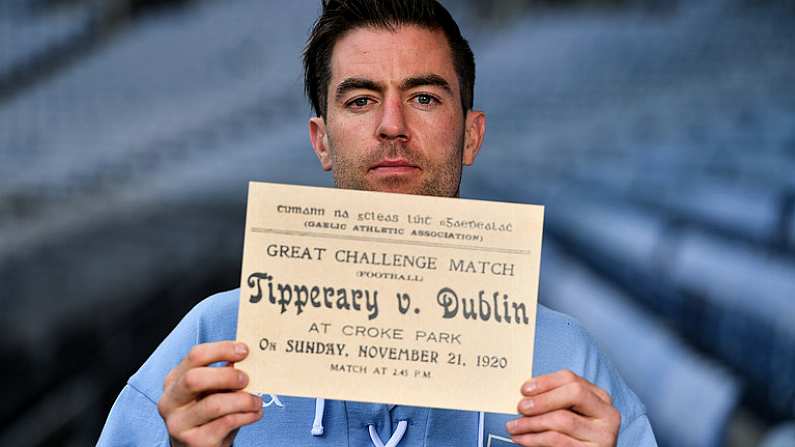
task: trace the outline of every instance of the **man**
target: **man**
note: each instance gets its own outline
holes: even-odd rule
[[[642,406],[575,321],[540,306],[538,313],[534,378],[516,386],[519,417],[435,409],[271,396],[262,399],[241,391],[249,379],[232,365],[246,357],[248,348],[234,341],[239,293],[231,291],[208,298],[194,308],[128,383],[114,405],[100,439],[99,445],[229,446],[236,445],[434,446],[506,445],[512,442],[525,446],[656,446]],[[473,164],[485,134],[485,114],[473,109],[474,57],[450,14],[434,0],[327,0],[309,39],[304,58],[306,90],[317,116],[309,119],[310,140],[324,170],[332,172],[337,187],[454,197],[458,195],[462,166]],[[224,367],[209,367],[220,362]]]

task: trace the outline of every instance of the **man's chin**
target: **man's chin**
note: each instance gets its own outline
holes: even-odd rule
[[[431,185],[424,183],[402,182],[379,182],[375,183],[367,183],[364,189],[370,191],[417,195],[448,197],[457,197],[457,191],[450,192],[438,188],[437,185]]]
[[[416,182],[411,182],[403,180],[387,179],[382,179],[379,181],[372,181],[351,183],[345,182],[336,182],[336,187],[343,189],[348,189],[368,191],[396,193],[420,195],[428,195],[423,184]]]
[[[369,190],[374,191],[393,193],[403,194],[420,195],[429,195],[420,188],[413,187],[391,186],[386,187],[377,187]]]
[[[428,181],[420,176],[414,176],[397,175],[393,176],[367,176],[360,181],[349,182],[335,177],[335,183],[338,188],[382,192],[447,197],[457,197],[458,193],[457,184],[455,189],[454,189],[445,184],[437,184],[432,181]]]

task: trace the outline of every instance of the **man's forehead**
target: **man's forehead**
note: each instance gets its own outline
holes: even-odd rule
[[[452,86],[457,85],[452,57],[446,37],[441,30],[434,30],[406,24],[392,30],[377,28],[357,28],[348,32],[337,41],[334,47],[331,60],[331,73],[332,83],[337,83],[348,78],[366,78],[386,82],[398,82],[406,78],[420,74],[434,73],[444,78]]]

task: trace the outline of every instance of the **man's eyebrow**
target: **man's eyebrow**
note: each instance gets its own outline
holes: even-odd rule
[[[401,84],[401,90],[407,90],[418,87],[425,86],[437,86],[442,88],[448,92],[446,93],[453,94],[452,90],[448,82],[441,76],[434,74],[423,74],[425,75],[415,76],[405,79]]]
[[[348,92],[352,90],[359,89],[378,91],[383,91],[381,84],[365,78],[347,78],[338,84],[335,95],[336,100],[339,101]]]

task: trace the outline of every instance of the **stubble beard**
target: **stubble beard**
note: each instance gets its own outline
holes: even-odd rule
[[[382,143],[375,149],[368,152],[366,157],[358,158],[342,157],[332,141],[329,141],[329,151],[332,161],[332,172],[336,188],[372,191],[394,191],[402,193],[443,197],[458,197],[462,169],[463,143],[463,133],[455,144],[452,158],[448,162],[438,166],[433,166],[427,159],[417,152],[409,149],[405,143]],[[386,158],[401,158],[418,167],[422,170],[422,178],[420,183],[415,186],[401,176],[391,176],[383,178],[379,184],[372,184],[367,181],[367,175],[369,167]]]

